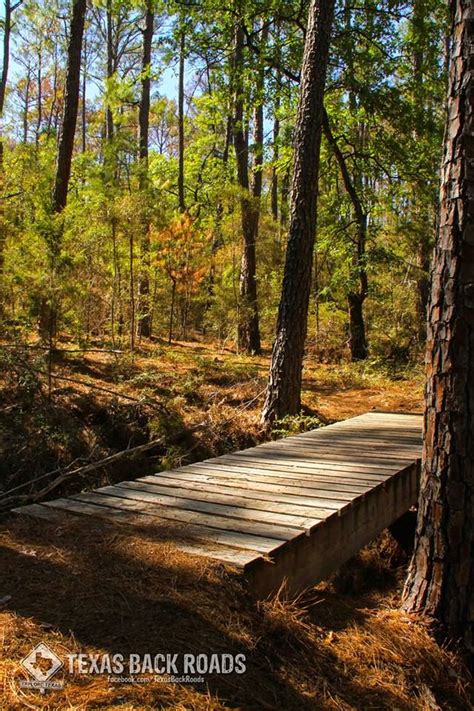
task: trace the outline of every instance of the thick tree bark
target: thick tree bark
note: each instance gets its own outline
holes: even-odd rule
[[[363,305],[368,293],[368,280],[365,266],[367,231],[367,216],[356,188],[352,179],[344,156],[332,132],[328,115],[324,109],[323,114],[323,129],[328,143],[338,163],[346,191],[352,203],[357,226],[357,232],[352,259],[352,274],[354,281],[357,285],[357,289],[351,288],[347,296],[348,300],[350,347],[352,361],[366,360],[368,353],[365,323],[363,309]]]
[[[79,102],[81,63],[81,53],[87,0],[74,0],[69,39],[63,121],[59,141],[58,155],[55,182],[53,192],[53,212],[61,212],[66,205],[68,188],[70,175]]]
[[[451,0],[450,5],[453,24],[450,54],[451,60],[447,123],[442,170],[440,220],[432,270],[432,283],[428,309],[426,405],[421,488],[415,549],[405,588],[404,609],[430,614],[444,624],[453,636],[463,639],[468,650],[474,655],[474,317],[474,81],[472,73],[474,54],[474,9],[471,2]]]
[[[256,246],[255,241],[258,229],[258,211],[254,207],[249,187],[248,161],[249,163],[248,134],[244,125],[244,103],[242,74],[243,68],[244,29],[241,21],[238,21],[235,30],[234,63],[235,107],[234,120],[234,144],[237,166],[238,183],[241,190],[241,213],[243,240],[243,249],[240,274],[240,294],[238,332],[238,349],[246,352],[258,354],[261,350],[257,296],[256,269]]]
[[[148,1],[143,37],[142,75],[141,86],[141,96],[139,108],[139,186],[142,193],[148,189],[148,163],[150,98],[151,80],[150,75],[152,46],[154,27],[154,15],[151,1]],[[142,261],[138,287],[139,293],[138,336],[147,338],[151,337],[151,311],[149,278],[150,260],[150,249],[149,220],[145,217],[142,224],[141,253]]]
[[[281,299],[279,308],[276,339],[274,343],[267,396],[262,415],[262,421],[268,425],[278,418],[300,412],[302,369],[306,335],[317,212],[317,194],[324,91],[335,0],[311,0],[301,74],[300,91],[295,133],[289,233]]]

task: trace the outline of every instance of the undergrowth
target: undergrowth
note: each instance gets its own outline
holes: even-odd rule
[[[215,349],[212,345],[193,343],[168,347],[161,344],[145,344],[134,353],[118,353],[99,343],[96,352],[77,352],[77,344],[63,340],[51,357],[41,345],[9,343],[0,348],[0,394],[3,405],[0,411],[0,495],[19,485],[23,486],[22,494],[39,490],[36,479],[69,466],[99,460],[113,453],[159,438],[163,438],[163,445],[132,461],[111,469],[103,468],[90,476],[66,482],[54,495],[63,495],[172,467],[244,448],[262,441],[265,437],[259,421],[268,371],[268,356],[250,357]],[[303,413],[277,421],[271,436],[277,438],[316,428],[368,409],[369,397],[382,409],[389,397],[389,409],[418,407],[419,378],[416,372],[406,373],[406,379],[395,382],[387,378],[383,367],[377,362],[329,366],[311,362],[308,356],[304,371]]]

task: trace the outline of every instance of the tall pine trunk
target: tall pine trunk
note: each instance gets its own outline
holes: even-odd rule
[[[178,89],[178,181],[178,193],[179,211],[183,214],[186,210],[184,176],[184,152],[185,148],[184,143],[184,85],[185,63],[185,32],[184,27],[180,30],[179,43],[179,66]]]
[[[267,394],[261,420],[267,425],[285,415],[298,413],[301,406],[301,393],[302,371],[307,325],[316,224],[318,178],[324,91],[334,9],[334,0],[311,0],[301,74],[300,93],[295,130],[289,233],[281,298],[279,308],[276,339],[274,343]]]
[[[116,62],[115,57],[116,53],[114,43],[114,32],[112,10],[112,0],[107,0],[106,7],[106,25],[107,47],[107,79],[110,80],[113,76],[116,69]],[[110,102],[107,100],[106,113],[106,135],[109,146],[109,149],[114,136],[114,120],[112,111],[110,107]]]
[[[87,64],[88,59],[87,48],[87,36],[84,37],[83,56],[82,81],[81,100],[81,147],[82,153],[85,153],[87,149],[87,83],[88,79]]]
[[[243,249],[240,273],[240,288],[238,334],[238,349],[250,353],[260,353],[261,349],[257,297],[256,268],[256,246],[255,241],[258,228],[258,213],[254,207],[252,197],[250,193],[248,162],[249,162],[248,133],[245,129],[243,72],[244,66],[244,32],[242,21],[238,19],[235,30],[234,61],[235,110],[234,117],[234,144],[237,166],[238,181],[241,192],[241,213],[243,240]]]
[[[81,77],[81,58],[87,0],[74,0],[72,10],[67,53],[67,63],[63,117],[59,139],[55,178],[52,196],[52,212],[58,215],[64,210],[67,200],[79,105]],[[57,328],[59,304],[55,288],[57,262],[60,251],[62,235],[62,221],[53,227],[54,232],[50,240],[50,250],[51,272],[50,278],[51,292],[49,296],[48,322],[46,328],[40,326],[40,331],[49,338],[50,354]],[[44,311],[47,302],[43,299],[43,307]]]
[[[67,56],[67,65],[63,120],[59,140],[58,155],[52,205],[53,212],[60,213],[66,205],[68,188],[70,175],[79,103],[81,64],[81,55],[87,0],[74,0]]]
[[[152,43],[154,28],[154,15],[151,0],[148,1],[143,36],[142,73],[141,86],[141,95],[139,109],[139,186],[145,203],[148,187],[149,120],[150,110],[150,98],[151,80],[150,76]],[[147,214],[148,206],[144,203],[143,210],[141,245],[141,267],[138,286],[139,296],[138,331],[139,337],[149,338],[152,333],[149,273],[150,269],[150,226]]]
[[[11,21],[12,11],[10,0],[5,0],[4,5],[3,30],[3,57],[2,72],[0,78],[0,190],[3,194],[4,180],[5,176],[4,171],[4,147],[1,122],[3,124],[3,117],[5,98],[9,67],[10,55]],[[0,315],[3,315],[3,308],[4,300],[3,296],[4,284],[4,257],[6,241],[6,226],[4,218],[4,202],[2,199],[0,207]]]
[[[415,549],[405,588],[404,606],[407,610],[427,613],[442,622],[452,635],[463,639],[467,648],[474,655],[474,315],[474,82],[471,68],[474,56],[474,17],[472,3],[451,0],[450,7],[453,24],[450,48],[450,84],[442,172],[440,218],[433,264],[427,328],[427,375],[422,475]]]
[[[43,116],[43,73],[42,69],[43,59],[43,44],[41,40],[38,47],[38,53],[37,57],[36,70],[37,98],[37,116],[35,134],[35,145],[38,150],[39,145]]]
[[[0,76],[0,118],[3,117],[4,106],[9,69],[10,55],[11,24],[12,20],[12,8],[10,0],[4,0],[3,25],[3,40],[2,63],[2,72]],[[0,169],[3,170],[3,137],[0,133]]]
[[[280,103],[279,93],[277,93],[274,109],[273,132],[273,160],[271,184],[271,213],[274,221],[277,223],[279,218],[278,191],[278,178],[277,165],[279,158],[279,145],[280,123],[279,115]],[[281,80],[278,76],[277,81],[277,92],[280,91]]]
[[[281,69],[277,68],[275,78],[275,96],[273,110],[273,152],[270,196],[271,198],[271,214],[276,225],[278,223],[279,215],[279,207],[278,200],[279,196],[278,173],[277,167],[279,159],[280,123],[280,112],[282,85]],[[277,21],[275,27],[277,35],[275,42],[275,54],[278,66],[279,67],[281,63],[281,43],[278,36],[281,31],[281,24]]]

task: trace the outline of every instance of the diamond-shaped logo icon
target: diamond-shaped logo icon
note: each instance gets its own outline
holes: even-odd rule
[[[61,660],[45,643],[41,642],[22,660],[21,664],[29,673],[35,679],[39,682],[45,682],[58,672],[63,665]]]

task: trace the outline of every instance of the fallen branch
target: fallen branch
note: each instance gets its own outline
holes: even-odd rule
[[[96,348],[78,349],[67,349],[53,348],[52,351],[54,353],[104,353],[116,355],[123,354],[127,351],[116,349],[100,349]]]
[[[67,468],[62,471],[58,469],[41,475],[36,478],[7,491],[0,495],[0,511],[4,512],[14,507],[38,502],[70,478],[84,475],[106,466],[116,463],[124,459],[133,458],[153,448],[170,442],[166,437],[161,437],[150,442],[118,452],[103,459],[74,469]],[[60,475],[56,479],[36,493],[18,496],[7,496],[13,492],[31,485],[60,471]],[[255,396],[238,409],[232,416],[222,421],[219,426],[225,426],[234,420],[264,394],[266,387]],[[173,439],[185,434],[193,434],[210,426],[208,422],[202,422],[187,430],[182,430],[174,435]],[[197,442],[182,456],[186,456],[196,448]]]
[[[151,449],[166,443],[166,437],[161,437],[147,443],[118,452],[103,459],[75,469],[62,471],[60,475],[37,493],[18,496],[11,496],[1,499],[0,497],[0,506],[2,510],[11,508],[12,504],[16,506],[21,504],[34,503],[43,498],[71,477],[83,476],[100,468],[115,464],[125,459],[132,459]],[[15,488],[2,495],[4,496],[12,491],[17,490],[25,486],[29,486],[37,481],[57,472],[59,470],[54,470]],[[200,424],[189,430],[192,432],[202,428],[205,424]]]
[[[87,382],[79,379],[70,378],[66,376],[62,376],[55,373],[49,373],[40,369],[30,368],[34,372],[49,377],[53,380],[60,380],[84,386],[107,394],[143,405],[147,405],[150,407],[165,413],[169,414],[169,410],[161,403],[150,402],[149,400],[141,400],[132,396],[127,395],[99,386]]]
[[[83,348],[85,349],[78,348],[70,349],[60,348],[45,346],[38,344],[1,344],[0,348],[9,349],[26,349],[35,350],[50,351],[53,353],[104,353],[117,355],[126,353],[126,351],[115,349]]]

